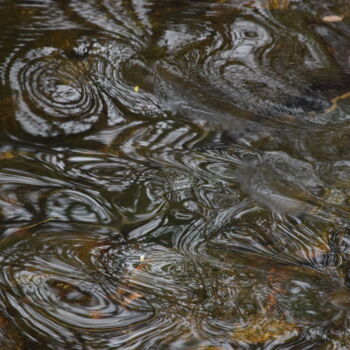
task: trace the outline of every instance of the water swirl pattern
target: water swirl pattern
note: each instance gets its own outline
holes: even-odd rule
[[[347,349],[350,341],[350,159],[350,6],[347,0],[44,0],[1,1],[0,49],[0,350],[17,350],[93,350],[112,349],[135,350]]]

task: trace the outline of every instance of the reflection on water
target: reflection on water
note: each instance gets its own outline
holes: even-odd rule
[[[350,74],[350,6],[347,0],[251,0],[200,0],[56,0],[4,0],[0,5],[2,15],[0,41],[0,212],[2,233],[0,243],[0,349],[200,349],[204,350],[255,349],[347,349],[350,338],[350,238],[348,229],[350,206],[349,118]],[[321,19],[335,14],[343,20],[331,23]]]

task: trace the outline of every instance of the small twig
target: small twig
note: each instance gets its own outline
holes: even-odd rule
[[[337,104],[339,100],[349,98],[350,96],[350,92],[348,92],[336,97],[331,100],[332,104],[326,111],[326,113],[329,113],[334,111],[338,106],[338,104]]]
[[[32,228],[45,223],[53,220],[57,218],[58,217],[51,217],[49,218],[48,218],[44,220],[37,223],[35,223],[31,225],[19,228],[21,229],[19,230],[24,230]]]

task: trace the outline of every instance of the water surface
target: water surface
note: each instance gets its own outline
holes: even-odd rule
[[[310,349],[348,349],[350,338],[350,238],[349,231],[350,193],[350,6],[347,0],[219,0],[3,0],[0,5],[0,214],[0,349],[102,349],[151,350]],[[340,22],[326,22],[324,16],[340,15]]]

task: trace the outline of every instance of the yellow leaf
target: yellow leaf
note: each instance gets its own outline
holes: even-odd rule
[[[139,90],[139,86],[135,86],[134,89],[135,92],[137,93]]]
[[[0,160],[6,159],[10,159],[15,158],[15,156],[12,152],[8,151],[4,152],[0,152]]]

